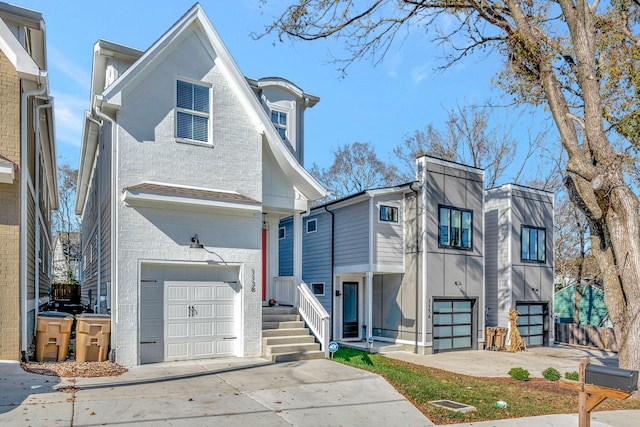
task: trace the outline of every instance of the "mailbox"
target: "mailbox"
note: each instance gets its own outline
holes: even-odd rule
[[[598,365],[588,364],[586,366],[584,383],[586,383],[608,388],[622,390],[628,392],[633,392],[637,390],[638,376],[638,371],[624,369]]]

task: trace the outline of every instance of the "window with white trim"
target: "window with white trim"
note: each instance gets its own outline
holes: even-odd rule
[[[287,113],[275,110],[271,110],[271,120],[282,139],[285,140],[287,139]]]
[[[313,233],[317,231],[317,219],[314,218],[314,219],[307,220],[306,225],[306,232],[309,233]]]
[[[546,230],[542,228],[522,225],[521,228],[521,259],[524,261],[545,262],[546,258]]]
[[[280,227],[278,230],[278,236],[279,240],[285,239],[286,235],[286,229],[284,227]]]
[[[314,295],[318,296],[322,296],[325,295],[325,290],[324,283],[313,283],[309,286],[311,286],[311,289]]]
[[[182,80],[177,80],[176,91],[176,117],[175,134],[176,138],[187,140],[208,143],[209,139],[210,101],[210,87],[205,85],[190,82]]]
[[[379,217],[380,221],[398,223],[398,207],[389,206],[381,205],[379,211]]]

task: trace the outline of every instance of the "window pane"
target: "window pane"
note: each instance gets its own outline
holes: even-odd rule
[[[456,210],[452,210],[451,215],[451,246],[460,246],[461,232],[461,212]]]
[[[286,114],[281,112],[279,114],[279,119],[278,124],[285,126],[287,125]]]
[[[471,334],[471,325],[462,325],[458,326],[454,326],[453,329],[453,335],[456,336],[470,336]]]
[[[199,112],[208,113],[209,111],[209,88],[205,86],[193,85],[193,105],[192,109]]]
[[[529,331],[531,335],[542,335],[543,333],[543,326],[541,325],[537,326],[530,326],[530,330]]]
[[[192,124],[191,115],[181,112],[177,112],[177,136],[181,138],[191,138],[192,132]]]
[[[457,314],[454,314],[453,317],[454,323],[459,324],[463,323],[467,323],[470,324],[471,322],[471,313],[461,313]]]
[[[449,326],[443,326],[441,327],[434,327],[434,337],[450,337],[452,334],[452,328]]]
[[[529,259],[529,229],[524,227],[522,228],[521,237],[521,257],[524,261]]]
[[[453,304],[453,308],[458,312],[471,312],[471,302],[469,301],[454,301]]]
[[[448,325],[452,324],[452,316],[449,314],[436,314],[434,317],[434,323],[438,325]]]
[[[471,347],[471,338],[469,337],[459,337],[453,339],[453,347],[456,348],[464,348]]]
[[[286,129],[282,128],[277,128],[277,130],[281,138],[281,139],[285,140],[286,138]]]
[[[452,340],[450,339],[436,339],[438,340],[434,340],[434,349],[440,349],[442,350],[447,349],[451,349],[452,347]]]
[[[449,301],[434,301],[433,306],[434,313],[448,313],[452,312],[452,303]]]
[[[533,305],[530,305],[529,308],[529,313],[532,314],[543,314],[543,305],[537,304]]]
[[[530,229],[529,242],[529,259],[532,260],[537,260],[537,230],[535,229]]]
[[[544,230],[539,230],[538,233],[538,260],[544,262],[545,260],[545,237],[546,231]]]
[[[541,336],[532,336],[530,337],[529,338],[529,346],[539,346],[543,345],[543,337]]]
[[[193,120],[193,136],[190,138],[198,141],[207,142],[208,140],[208,118],[199,116],[192,116]]]
[[[449,232],[450,220],[450,209],[446,208],[441,208],[440,211],[440,230],[439,228],[440,236],[439,241],[440,245],[447,246],[450,244]]]
[[[471,248],[471,228],[472,230],[471,221],[471,216],[472,218],[471,212],[462,212],[462,237],[461,246],[465,248]]]
[[[274,123],[278,123],[278,112],[276,111],[271,111],[271,121]]]
[[[193,95],[192,84],[183,81],[177,80],[177,107],[182,108],[189,109],[193,109]]]

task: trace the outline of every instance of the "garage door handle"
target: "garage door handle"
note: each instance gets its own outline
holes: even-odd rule
[[[141,341],[140,344],[155,344],[158,342],[154,341]]]
[[[238,337],[223,337],[223,340],[228,340],[235,339]]]

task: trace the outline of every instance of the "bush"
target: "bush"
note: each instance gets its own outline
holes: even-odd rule
[[[556,381],[560,379],[561,375],[557,369],[550,367],[548,368],[542,372],[543,377],[548,380],[551,381]]]
[[[579,379],[579,375],[578,372],[566,372],[565,375],[565,379],[576,381],[580,380]]]
[[[513,378],[520,381],[527,381],[530,379],[530,375],[528,371],[525,369],[518,367],[509,370],[508,374]]]

